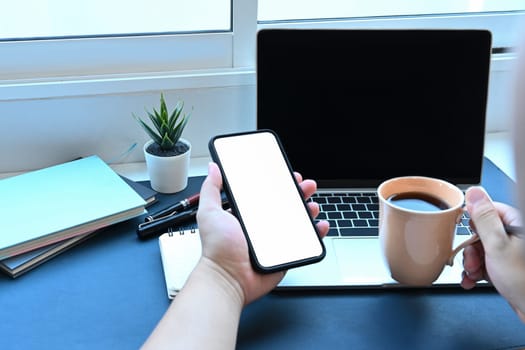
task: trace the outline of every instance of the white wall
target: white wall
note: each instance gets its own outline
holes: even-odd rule
[[[513,95],[512,90],[514,75],[513,76],[514,67],[513,67],[515,60],[514,56],[503,56],[505,58],[493,59],[491,63],[491,70],[489,79],[489,93],[487,109],[487,117],[486,128],[487,132],[509,131],[511,118],[511,107]]]
[[[158,84],[148,85],[148,81],[133,82],[134,86],[123,85],[112,90],[96,84],[88,91],[66,83],[60,88],[63,93],[44,93],[32,94],[30,87],[26,88],[28,98],[23,93],[7,98],[10,87],[0,87],[0,173],[31,170],[63,162],[77,157],[97,154],[106,161],[115,163],[144,161],[141,146],[148,138],[132,117],[132,113],[143,116],[144,108],[158,105],[160,91],[164,91],[169,106],[173,106],[178,98],[184,99],[187,109],[194,107],[192,117],[183,135],[193,143],[193,157],[208,156],[207,143],[212,135],[229,132],[255,129],[256,99],[255,79],[253,71],[241,84],[232,83],[195,85],[190,88],[175,84],[176,78]],[[493,61],[490,79],[487,131],[491,132],[508,130],[510,121],[510,83],[512,79],[512,60]],[[124,157],[120,157],[135,141],[139,145]],[[40,86],[40,91],[52,91],[51,87]],[[468,130],[463,133],[468,138]]]

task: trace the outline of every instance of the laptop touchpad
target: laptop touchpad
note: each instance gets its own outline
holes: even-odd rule
[[[347,282],[351,284],[370,285],[372,286],[395,282],[391,277],[385,265],[380,248],[379,239],[375,238],[357,238],[343,239],[333,239],[333,245],[341,276]]]

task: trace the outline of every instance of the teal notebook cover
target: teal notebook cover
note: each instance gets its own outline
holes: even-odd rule
[[[130,186],[103,161],[97,155],[0,180],[0,199],[2,206],[0,213],[0,259],[6,258],[116,223],[143,214],[146,203]]]

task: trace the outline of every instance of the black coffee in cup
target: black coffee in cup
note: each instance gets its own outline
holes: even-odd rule
[[[445,210],[450,208],[446,202],[439,198],[427,193],[419,192],[402,192],[390,196],[387,200],[393,204],[400,207],[411,210],[420,211],[426,211],[428,212]]]

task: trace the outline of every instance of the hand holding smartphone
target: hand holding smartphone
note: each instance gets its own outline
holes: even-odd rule
[[[273,272],[317,262],[325,257],[325,248],[315,226],[282,146],[276,134],[270,130],[258,130],[260,131],[222,135],[212,138],[209,143],[211,157],[218,165],[221,171],[224,189],[234,214],[238,219],[248,242],[249,252],[253,267],[260,272]]]

